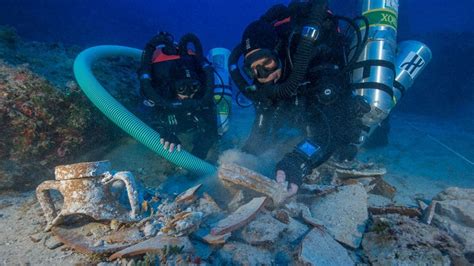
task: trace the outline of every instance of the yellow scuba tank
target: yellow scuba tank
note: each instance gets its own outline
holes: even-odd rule
[[[208,55],[208,59],[212,64],[215,70],[214,77],[215,82],[214,93],[214,100],[216,105],[217,115],[218,129],[218,133],[221,137],[229,128],[229,121],[231,112],[232,102],[232,94],[231,79],[228,68],[228,62],[230,54],[230,50],[223,48],[214,48],[209,51]]]

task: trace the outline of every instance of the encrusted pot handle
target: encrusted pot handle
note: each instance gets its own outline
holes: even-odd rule
[[[36,195],[39,202],[43,210],[46,219],[48,224],[46,228],[47,231],[52,226],[52,222],[58,217],[57,211],[55,208],[50,192],[50,190],[58,190],[61,194],[60,187],[60,181],[51,180],[47,180],[42,183],[37,187],[36,191]]]
[[[112,183],[119,180],[123,182],[124,182],[127,192],[127,197],[128,197],[131,208],[131,210],[130,215],[131,219],[137,219],[140,213],[140,209],[139,202],[137,186],[135,179],[132,173],[128,171],[122,171],[115,174],[114,174],[112,178],[107,181],[107,183]]]

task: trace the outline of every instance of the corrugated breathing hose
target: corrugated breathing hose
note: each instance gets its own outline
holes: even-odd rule
[[[105,45],[89,48],[80,53],[75,60],[74,65],[74,73],[77,81],[80,87],[86,95],[102,113],[103,113],[114,123],[131,136],[167,160],[177,165],[193,172],[199,175],[211,175],[215,173],[216,167],[203,160],[200,159],[185,151],[168,153],[160,142],[160,134],[151,128],[132,113],[110,95],[94,76],[92,72],[92,64],[100,59],[116,56],[125,56],[134,58],[139,60],[142,54],[142,50],[121,46]]]

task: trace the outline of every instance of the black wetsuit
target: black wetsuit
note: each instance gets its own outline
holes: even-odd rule
[[[179,54],[174,45],[168,43],[172,51],[163,49],[158,51],[165,59],[156,59],[156,46],[162,44],[163,40],[159,35],[150,40],[145,49],[142,58],[141,77],[141,90],[144,100],[151,100],[155,106],[151,108],[144,105],[140,107],[148,112],[142,112],[141,117],[151,126],[156,129],[165,140],[173,143],[180,144],[177,135],[184,133],[191,135],[193,147],[191,151],[192,154],[202,159],[206,158],[209,150],[218,139],[217,128],[217,119],[215,107],[213,99],[214,74],[211,67],[205,64],[204,60],[193,54]],[[192,98],[183,100],[178,99],[177,94],[173,88],[173,83],[177,79],[173,75],[182,64],[193,70],[193,74],[202,85]],[[149,79],[143,79],[144,74],[148,75]]]
[[[323,157],[316,162],[312,162],[311,167],[316,167],[337,151],[342,152],[359,136],[359,120],[355,118],[354,109],[354,98],[349,87],[349,76],[341,72],[345,63],[341,42],[343,41],[336,24],[333,20],[328,19],[323,25],[319,38],[314,48],[313,57],[308,69],[305,81],[298,89],[297,94],[290,97],[274,99],[268,98],[258,93],[266,89],[271,89],[271,85],[257,84],[257,90],[253,93],[243,93],[253,100],[256,111],[256,118],[249,138],[242,150],[255,154],[262,153],[276,141],[275,134],[279,129],[286,125],[300,129],[306,138],[322,147]],[[276,50],[282,62],[283,76],[278,82],[284,82],[291,71],[291,56],[298,42],[299,35],[295,34],[291,37],[293,30],[299,27],[304,18],[299,17],[301,10],[288,8],[278,5],[269,10],[261,19],[265,19],[275,27],[279,37],[279,43]],[[325,90],[331,87],[331,95],[325,95]],[[285,164],[286,157],[277,166]]]

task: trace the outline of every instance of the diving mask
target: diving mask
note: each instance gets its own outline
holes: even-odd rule
[[[177,94],[187,96],[191,96],[200,90],[201,86],[201,84],[198,80],[192,79],[183,79],[175,81],[174,86],[176,93]]]
[[[281,68],[281,62],[279,58],[275,54],[275,53],[267,49],[262,49],[251,54],[245,58],[245,70],[248,76],[254,79],[265,79],[269,77],[274,72]],[[260,61],[262,62],[256,65],[255,64],[256,61]],[[269,66],[273,64],[273,66]]]

